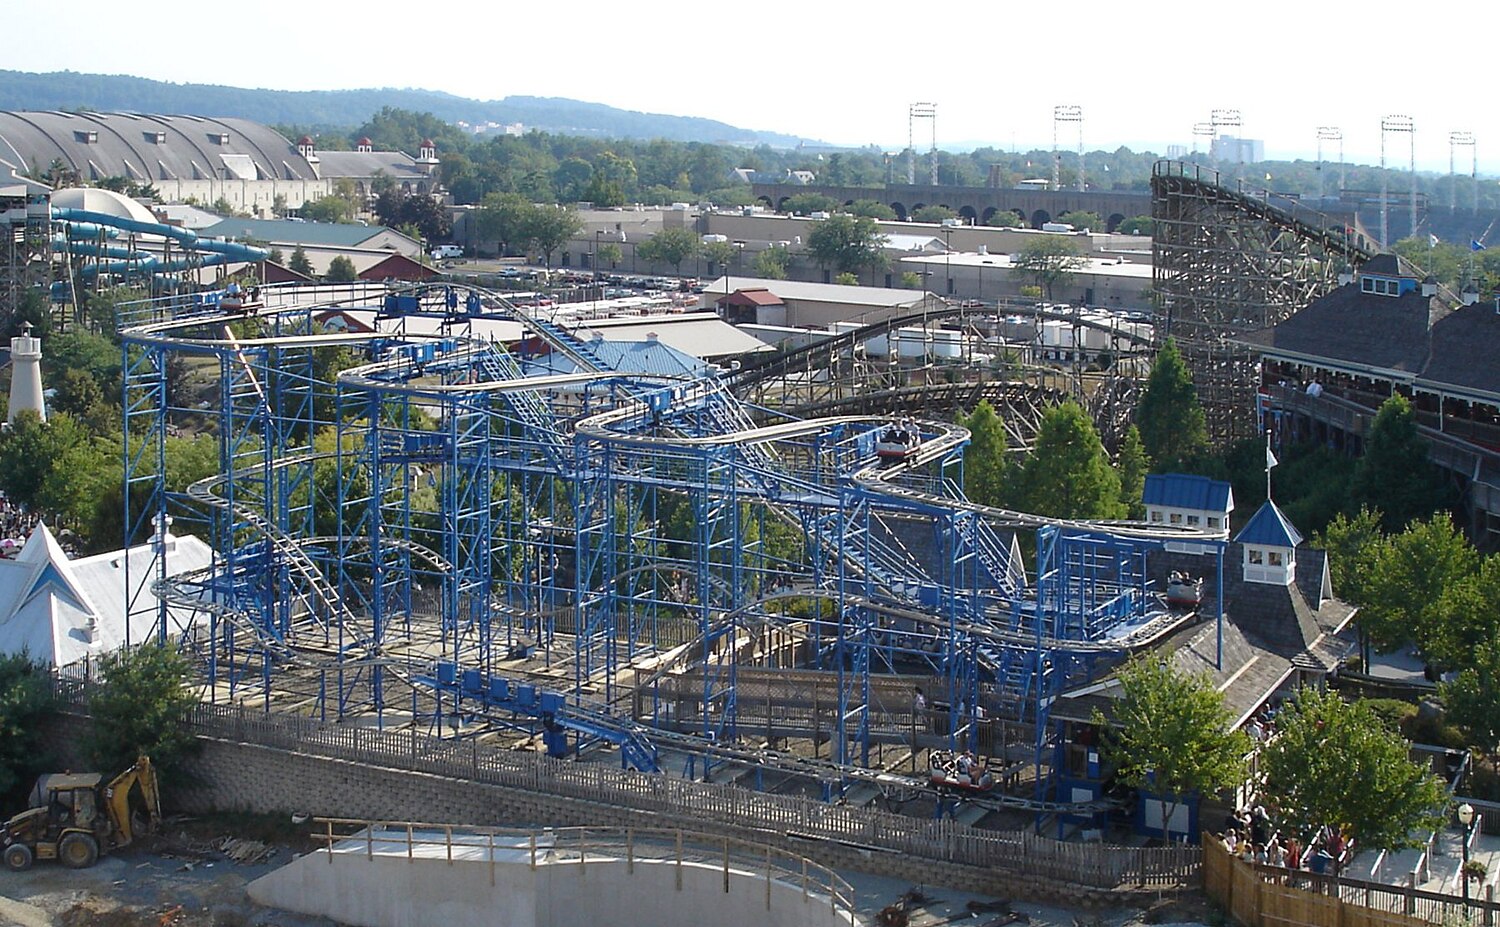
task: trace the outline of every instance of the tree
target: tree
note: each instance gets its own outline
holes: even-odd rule
[[[909,289],[917,289],[921,287],[922,283],[922,276],[916,272],[910,271],[901,273],[900,282],[901,287]]]
[[[1473,651],[1467,665],[1452,682],[1444,683],[1440,688],[1448,719],[1462,730],[1469,743],[1493,758],[1500,750],[1500,636],[1492,636],[1488,642],[1478,645]]]
[[[697,235],[691,230],[686,228],[664,228],[641,243],[637,249],[637,257],[650,263],[662,263],[671,264],[679,276],[681,272],[681,263],[696,252],[700,246]]]
[[[1262,750],[1260,760],[1268,806],[1276,823],[1294,833],[1309,834],[1324,825],[1337,828],[1363,848],[1378,850],[1418,845],[1418,832],[1428,832],[1441,824],[1448,797],[1442,784],[1422,765],[1409,759],[1407,742],[1387,728],[1365,703],[1347,703],[1336,694],[1304,687],[1295,700],[1286,702],[1277,719],[1277,734]]]
[[[1155,794],[1162,802],[1163,838],[1169,840],[1169,822],[1183,799],[1195,793],[1213,793],[1239,784],[1245,775],[1245,759],[1252,747],[1247,735],[1233,728],[1234,719],[1225,706],[1223,696],[1206,676],[1185,675],[1157,656],[1147,655],[1128,662],[1118,673],[1122,696],[1115,700],[1108,720],[1095,708],[1093,722],[1102,729],[1103,758],[1123,784]]]
[[[1127,219],[1118,226],[1116,231],[1120,234],[1129,235],[1151,235],[1154,227],[1154,220],[1148,215],[1141,215]]]
[[[0,655],[0,799],[7,802],[7,807],[15,807],[22,791],[45,767],[45,761],[41,756],[44,745],[44,735],[48,729],[45,719],[53,708],[52,691],[47,669],[23,654]]]
[[[786,279],[791,259],[790,251],[786,247],[777,245],[757,253],[753,263],[753,268],[756,275],[763,278],[779,280]]]
[[[1011,210],[999,209],[984,222],[985,226],[1001,228],[1027,228],[1026,220]]]
[[[886,238],[873,219],[842,214],[837,214],[817,222],[809,234],[807,241],[807,251],[822,268],[832,267],[838,273],[858,273],[861,269],[883,267],[887,263],[883,250]]]
[[[806,193],[799,193],[788,197],[782,205],[779,211],[794,215],[809,215],[815,212],[831,212],[839,208],[839,202],[824,194]]]
[[[859,281],[856,274],[849,272],[844,272],[836,275],[833,282],[839,285],[852,286],[858,285]]]
[[[1107,519],[1122,517],[1126,512],[1120,501],[1120,481],[1109,460],[1092,422],[1082,407],[1071,400],[1049,408],[1043,415],[1032,454],[1023,465],[1020,480],[1026,511],[1058,518]]]
[[[1128,428],[1119,450],[1116,468],[1120,478],[1120,500],[1127,510],[1127,518],[1142,519],[1145,513],[1143,498],[1145,476],[1149,471],[1150,462],[1146,455],[1137,425],[1132,424]]]
[[[381,223],[392,228],[410,225],[420,230],[420,238],[425,241],[443,241],[448,239],[452,232],[452,220],[447,210],[440,201],[426,194],[409,194],[403,190],[392,188],[376,197],[375,214]]]
[[[309,277],[313,276],[313,267],[304,249],[299,245],[294,249],[286,266],[291,271]]]
[[[1339,513],[1333,517],[1323,531],[1313,536],[1312,546],[1327,551],[1330,582],[1334,592],[1341,600],[1360,606],[1367,600],[1367,588],[1382,546],[1387,542],[1379,527],[1379,513],[1363,507],[1351,518]],[[1361,656],[1367,668],[1371,662],[1370,640],[1365,621],[1357,621]]]
[[[1063,213],[1056,221],[1073,226],[1076,230],[1087,231],[1103,231],[1105,224],[1098,214],[1090,211],[1075,210]]]
[[[148,644],[102,656],[99,665],[102,684],[89,700],[89,712],[93,722],[85,747],[96,768],[107,771],[122,770],[142,754],[148,755],[165,775],[180,768],[181,763],[198,750],[198,742],[185,723],[197,700],[186,686],[192,672],[184,655],[171,647]]]
[[[699,249],[699,254],[710,266],[717,265],[719,272],[727,275],[729,271],[729,263],[734,257],[736,250],[735,246],[727,241],[710,241],[702,243]]]
[[[1425,652],[1430,653],[1433,662],[1444,668],[1460,668],[1468,666],[1477,648],[1500,637],[1500,556],[1491,555],[1483,559],[1476,570],[1456,580],[1442,592],[1427,622]]]
[[[496,193],[485,196],[478,214],[476,225],[478,235],[482,240],[499,242],[502,255],[508,246],[524,247],[527,242],[527,217],[534,207],[522,197],[513,193]]]
[[[1427,443],[1419,433],[1414,411],[1406,397],[1395,394],[1382,403],[1366,437],[1364,453],[1356,467],[1351,490],[1352,502],[1357,505],[1367,505],[1382,511],[1382,527],[1387,531],[1397,531],[1413,519],[1426,517],[1446,504],[1448,495],[1442,476],[1430,461]]]
[[[330,195],[311,202],[305,202],[298,211],[303,218],[316,222],[337,223],[350,223],[356,212],[355,203],[338,195]]]
[[[1013,273],[1041,288],[1049,301],[1053,300],[1055,287],[1068,282],[1075,272],[1087,266],[1087,260],[1073,239],[1051,235],[1035,237],[1027,241],[1011,259]]]
[[[956,218],[957,213],[945,206],[937,205],[930,205],[914,210],[911,215],[911,221],[922,223],[940,223],[946,220]]]
[[[895,210],[883,203],[876,200],[865,199],[855,201],[842,210],[852,215],[866,217],[882,221],[894,221],[897,217]]]
[[[619,245],[611,242],[596,244],[595,257],[595,267],[602,267],[606,265],[612,268],[616,267],[622,259],[622,251]]]
[[[1366,600],[1366,587],[1373,570],[1376,555],[1385,538],[1380,529],[1380,513],[1362,506],[1354,516],[1347,517],[1341,513],[1335,516],[1323,531],[1314,536],[1312,545],[1328,552],[1331,585],[1339,599],[1361,606]]]
[[[546,266],[550,269],[552,256],[556,249],[578,234],[583,226],[582,220],[574,209],[548,205],[541,205],[533,208],[527,217],[524,226],[526,238],[544,257]]]
[[[1169,337],[1157,355],[1136,412],[1136,417],[1145,451],[1158,472],[1171,472],[1182,468],[1201,454],[1207,448],[1207,434],[1204,414],[1198,400],[1191,376],[1173,339]]]
[[[1435,661],[1451,655],[1444,646],[1450,632],[1444,626],[1444,593],[1468,581],[1478,569],[1477,554],[1445,513],[1413,524],[1378,547],[1363,591],[1365,600],[1357,618],[1375,644],[1385,650],[1414,640],[1425,657]]]
[[[353,263],[347,256],[338,255],[331,260],[324,280],[330,282],[345,283],[354,281],[358,279],[357,271]]]
[[[995,507],[1006,507],[1014,469],[1008,456],[1008,441],[1003,421],[988,400],[982,400],[968,416],[959,413],[958,423],[969,430],[971,437],[963,455],[964,465],[963,489],[969,499],[983,505]]]

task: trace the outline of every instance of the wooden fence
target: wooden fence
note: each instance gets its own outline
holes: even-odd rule
[[[1500,904],[1491,897],[1464,902],[1461,897],[1388,884],[1340,878],[1244,861],[1232,855],[1220,840],[1206,834],[1202,854],[1202,875],[1205,892],[1244,927],[1428,927],[1435,923],[1465,923],[1494,927],[1500,918]]]
[[[947,819],[923,819],[867,808],[830,804],[805,797],[758,792],[730,783],[706,783],[621,769],[604,763],[562,762],[538,754],[491,748],[470,740],[445,739],[409,729],[385,731],[348,725],[331,725],[306,717],[247,711],[240,707],[198,703],[186,724],[199,735],[404,771],[419,772],[666,815],[675,820],[693,819],[761,835],[830,841],[862,849],[900,854],[909,858],[1007,870],[1090,887],[1108,889],[1142,887],[1165,889],[1197,887],[1202,857],[1198,847],[1145,848],[1057,841],[1025,831],[982,830]],[[57,677],[58,700],[76,710],[85,710],[92,680]]]

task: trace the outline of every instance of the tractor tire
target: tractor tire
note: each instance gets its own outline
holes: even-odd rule
[[[24,871],[30,868],[34,857],[31,848],[24,844],[17,843],[6,847],[3,854],[4,861],[7,867],[13,871]]]
[[[68,868],[79,869],[91,867],[97,862],[99,854],[99,846],[97,841],[92,835],[74,832],[64,836],[58,844],[58,857],[61,863]]]

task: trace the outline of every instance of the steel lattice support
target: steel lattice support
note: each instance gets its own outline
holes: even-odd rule
[[[1166,161],[1157,163],[1152,178],[1154,285],[1167,320],[1163,333],[1175,339],[1189,367],[1206,416],[1211,442],[1221,446],[1254,434],[1257,370],[1253,352],[1236,340],[1238,336],[1273,326],[1333,287],[1343,266],[1359,266],[1372,255],[1350,242],[1351,232],[1341,223],[1272,194],[1224,184],[1219,173],[1195,165]]]

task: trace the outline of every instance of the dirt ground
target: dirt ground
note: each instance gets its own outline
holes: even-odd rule
[[[334,921],[261,907],[248,900],[246,884],[313,848],[311,842],[292,831],[270,826],[263,820],[170,820],[159,836],[105,857],[92,869],[69,870],[53,862],[39,862],[20,874],[0,867],[0,927],[335,927]],[[237,863],[235,855],[247,858]]]

